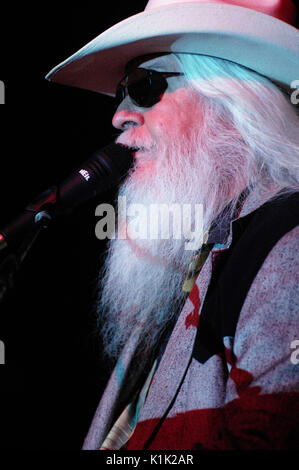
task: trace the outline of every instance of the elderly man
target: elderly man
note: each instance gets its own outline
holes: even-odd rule
[[[116,96],[118,106],[112,123],[120,132],[116,142],[134,148],[135,166],[118,191],[130,203],[138,203],[148,208],[153,204],[203,205],[203,239],[193,252],[185,249],[185,240],[174,237],[133,239],[122,225],[117,230],[127,235],[110,241],[105,269],[101,276],[101,294],[98,305],[99,320],[107,357],[117,362],[84,443],[84,449],[274,449],[294,448],[298,443],[299,412],[298,408],[299,370],[297,351],[299,341],[298,316],[298,234],[299,144],[296,81],[299,77],[299,34],[294,26],[295,8],[290,0],[259,2],[253,0],[201,1],[149,0],[145,11],[112,27],[49,73],[47,77],[51,80]]]

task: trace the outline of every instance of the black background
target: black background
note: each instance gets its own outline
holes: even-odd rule
[[[1,434],[0,449],[80,450],[110,370],[108,363],[101,361],[101,345],[97,335],[94,308],[97,274],[103,260],[105,244],[97,239],[94,232],[97,219],[94,214],[96,204],[113,201],[115,193],[111,191],[86,204],[70,216],[56,222],[40,235],[23,264],[13,289],[0,305],[0,339],[5,343],[6,363],[0,367],[0,422]],[[1,228],[30,201],[48,187],[59,182],[96,150],[113,141],[117,133],[111,124],[114,107],[113,99],[92,92],[50,83],[43,78],[50,70],[104,30],[121,20],[144,9],[146,1],[128,1],[106,4],[95,2],[91,5],[63,7],[60,3],[42,3],[39,7],[15,4],[1,8],[1,69],[0,78],[5,84],[5,106],[0,107],[1,125],[0,221]]]
[[[113,201],[115,193],[109,192],[81,207],[76,213],[57,222],[41,234],[23,265],[13,289],[0,305],[0,339],[5,343],[6,363],[0,367],[0,407],[1,449],[42,450],[80,450],[110,370],[111,364],[101,360],[101,346],[96,330],[94,303],[97,274],[104,257],[105,243],[96,239],[94,232],[96,221],[94,211],[97,203]],[[107,28],[121,20],[144,9],[146,1],[131,0],[124,2],[92,3],[77,7],[72,4],[68,7],[57,2],[43,3],[32,6],[12,2],[9,6],[1,6],[1,63],[0,78],[5,84],[6,105],[0,107],[1,130],[0,217],[0,228],[38,194],[51,185],[59,182],[97,149],[111,142],[117,134],[110,123],[114,109],[113,99],[95,93],[47,82],[44,78],[48,71]]]

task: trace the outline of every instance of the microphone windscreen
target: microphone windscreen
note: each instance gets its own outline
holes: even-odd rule
[[[112,143],[97,151],[87,160],[73,173],[58,186],[57,197],[58,210],[68,208],[72,208],[94,197],[118,184],[122,178],[126,175],[133,163],[132,149],[120,144]]]

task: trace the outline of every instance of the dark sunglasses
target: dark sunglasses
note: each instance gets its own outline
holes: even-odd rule
[[[159,102],[168,85],[167,81],[167,77],[183,75],[183,73],[177,72],[162,72],[141,68],[137,68],[126,75],[117,86],[115,100],[116,98],[116,108],[124,99],[128,94],[134,104],[140,107],[151,107],[158,102]]]

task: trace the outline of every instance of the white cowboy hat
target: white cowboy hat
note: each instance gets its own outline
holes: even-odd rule
[[[48,73],[46,79],[63,84],[86,89],[114,96],[116,86],[123,76],[126,64],[132,59],[142,55],[164,52],[201,54],[226,59],[251,69],[269,78],[285,88],[289,88],[292,81],[299,78],[299,32],[292,24],[296,13],[292,0],[187,0],[149,0],[144,12],[131,16],[108,29]]]

